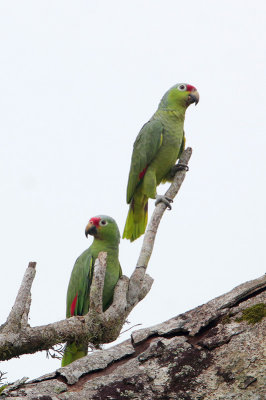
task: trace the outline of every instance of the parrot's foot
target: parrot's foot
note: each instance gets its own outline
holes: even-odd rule
[[[162,202],[166,205],[169,210],[173,209],[172,208],[170,203],[174,202],[173,201],[172,199],[166,196],[162,195],[156,195],[156,197],[155,206],[156,206],[161,202]]]
[[[177,163],[179,164],[174,165],[171,170],[171,176],[174,177],[177,171],[187,171],[185,172],[189,171],[189,167],[186,165],[181,163]]]

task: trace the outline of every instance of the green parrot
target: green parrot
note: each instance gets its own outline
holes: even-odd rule
[[[103,294],[103,312],[112,304],[114,290],[117,283],[122,274],[121,267],[118,258],[120,237],[120,233],[117,225],[114,219],[105,215],[100,215],[90,219],[85,231],[86,238],[89,235],[95,236],[92,245],[80,255],[76,261],[72,271],[67,291],[66,314],[67,318],[77,315],[81,316],[87,314],[90,306],[90,287],[92,280],[94,264],[98,256],[99,252],[107,252],[107,263]],[[86,355],[88,351],[88,342],[76,342],[67,343],[62,361],[62,366],[65,366],[78,359]]]
[[[199,94],[194,86],[188,84],[182,83],[173,86],[165,93],[156,112],[147,123],[143,126],[134,143],[127,188],[127,202],[130,206],[123,234],[123,238],[133,241],[144,233],[147,225],[148,209],[148,198],[156,199],[156,205],[160,202],[164,202],[170,210],[172,200],[163,196],[157,195],[156,189],[159,184],[168,181],[172,181],[176,171],[187,167],[180,165],[174,165],[184,149],[185,145],[184,125],[185,113],[188,106],[193,103],[197,104],[199,100]]]

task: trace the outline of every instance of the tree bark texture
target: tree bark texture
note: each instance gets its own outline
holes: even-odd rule
[[[72,400],[141,399],[216,400],[264,400],[266,396],[265,373],[265,334],[266,330],[265,311],[266,275],[245,283],[226,294],[214,299],[207,303],[158,325],[133,332],[130,339],[109,349],[97,351],[71,364],[52,373],[29,382],[17,382],[14,388],[10,387],[4,391],[6,399],[37,400]]]

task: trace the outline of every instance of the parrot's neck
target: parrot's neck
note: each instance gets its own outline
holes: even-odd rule
[[[91,249],[92,251],[97,253],[97,255],[100,251],[113,252],[117,252],[118,255],[118,245],[117,241],[111,241],[111,243],[109,238],[109,240],[99,239],[94,239],[93,244],[92,242]]]
[[[185,113],[186,109],[184,108],[179,109],[181,110],[172,110],[167,108],[165,109],[158,109],[156,113],[156,115],[162,117],[160,118],[164,118],[166,117],[176,121],[184,122],[185,117]]]

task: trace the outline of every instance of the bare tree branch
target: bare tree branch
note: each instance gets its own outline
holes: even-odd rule
[[[106,269],[107,252],[100,252],[96,261],[94,267],[92,283],[90,289],[90,310],[94,312],[95,311],[99,313],[102,313],[103,308],[102,303],[103,292]]]
[[[140,268],[142,267],[146,269],[153,249],[155,239],[160,222],[164,212],[168,206],[161,202],[156,206],[145,234],[142,247],[136,268]],[[173,200],[177,194],[184,180],[186,174],[186,170],[182,170],[177,172],[171,185],[167,191],[166,190],[165,196]],[[182,164],[188,167],[188,163],[192,154],[192,148],[187,148],[182,154],[180,158],[179,164]]]
[[[102,296],[106,267],[106,253],[100,253],[95,263],[90,295],[90,310],[83,318],[73,317],[43,326],[33,327],[28,326],[28,316],[31,298],[30,290],[35,274],[36,263],[30,263],[26,271],[14,305],[5,324],[0,327],[0,360],[7,360],[17,356],[42,350],[48,350],[59,343],[85,339],[96,345],[114,341],[118,336],[130,312],[147,294],[151,288],[153,279],[145,272],[152,252],[157,231],[159,224],[166,207],[162,202],[156,206],[145,234],[142,247],[136,267],[130,278],[123,275],[119,280],[116,286],[112,304],[104,313],[102,309]],[[187,172],[183,170],[177,172],[171,185],[165,194],[172,199],[177,195]],[[192,153],[192,148],[187,148],[183,153],[180,159],[180,163],[187,165]]]
[[[153,248],[157,231],[163,214],[167,207],[164,203],[159,203],[155,208],[149,224],[144,237],[143,243],[137,264],[135,269],[130,278],[128,298],[129,303],[133,305],[134,304],[139,301],[139,298],[142,285],[139,284],[143,282],[146,270]],[[186,169],[177,172],[171,185],[165,194],[168,198],[172,199],[176,196],[184,180],[186,173]],[[192,148],[188,147],[182,154],[180,158],[179,163],[187,166],[189,161],[192,154]]]
[[[14,304],[8,317],[5,325],[3,328],[2,333],[10,331],[17,332],[21,329],[21,325],[25,326],[27,324],[30,305],[30,298],[31,294],[30,294],[32,283],[34,279],[36,272],[36,262],[30,262],[24,276],[18,293]]]

